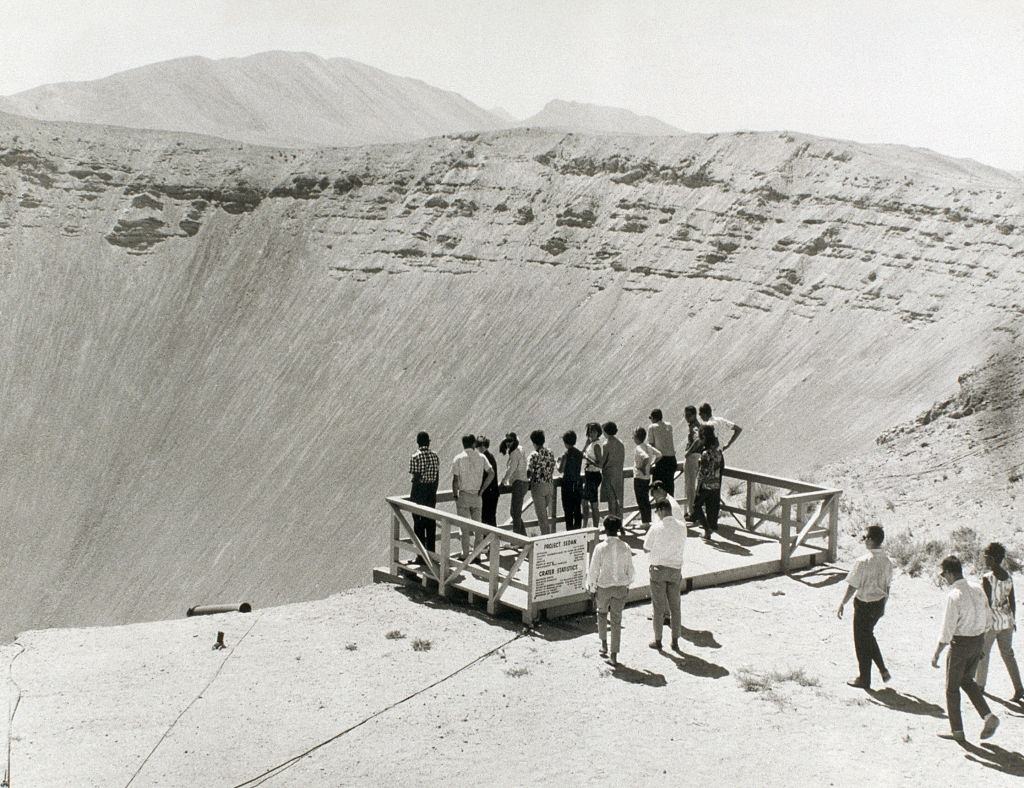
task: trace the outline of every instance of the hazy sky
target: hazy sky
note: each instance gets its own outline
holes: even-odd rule
[[[1014,170],[1024,170],[1024,0],[708,0],[694,1],[448,0],[4,0],[0,8],[0,95],[51,82],[91,79],[139,65],[186,55],[240,56],[270,49],[305,50],[327,57],[344,56],[458,92],[484,107],[502,106],[521,119],[538,111],[552,97],[622,106],[692,131],[767,130],[786,129],[869,142],[896,142],[922,146]]]

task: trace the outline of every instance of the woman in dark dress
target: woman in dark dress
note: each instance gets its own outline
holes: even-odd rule
[[[496,459],[489,450],[489,438],[478,434],[476,441],[476,447],[488,461],[493,471],[493,476],[490,484],[481,490],[482,507],[481,520],[485,525],[497,526],[496,513],[499,496],[498,473]]]

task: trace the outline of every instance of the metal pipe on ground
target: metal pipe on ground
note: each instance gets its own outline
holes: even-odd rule
[[[188,617],[234,612],[245,613],[250,613],[252,609],[251,605],[245,601],[241,603],[206,605],[195,606],[188,609],[186,615]]]

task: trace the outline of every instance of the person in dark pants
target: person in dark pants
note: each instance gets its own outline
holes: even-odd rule
[[[410,458],[409,471],[412,477],[410,500],[415,503],[432,508],[436,508],[439,473],[439,457],[430,448],[430,436],[426,431],[420,431],[417,435],[418,451]],[[436,521],[428,517],[414,515],[414,532],[425,548],[432,553],[435,549],[436,529]],[[423,563],[422,557],[417,556],[416,563]]]
[[[958,557],[950,555],[943,560],[941,566],[941,578],[950,586],[939,641],[932,659],[932,666],[938,669],[940,656],[948,644],[950,650],[946,667],[946,702],[951,731],[938,734],[940,738],[950,739],[962,744],[966,741],[961,712],[961,689],[965,692],[984,721],[980,735],[981,739],[991,738],[999,724],[999,718],[991,712],[983,693],[974,678],[982,653],[985,632],[990,628],[991,616],[988,600],[981,588],[970,584],[963,578],[962,565]]]
[[[582,511],[583,479],[582,475],[583,453],[576,448],[577,436],[573,430],[569,430],[562,435],[565,451],[558,459],[558,469],[562,476],[561,481],[562,499],[566,530],[575,530],[582,527]]]
[[[661,459],[661,453],[647,442],[647,431],[642,427],[637,427],[633,434],[633,440],[636,445],[634,450],[633,481],[634,492],[641,518],[641,526],[646,530],[651,526],[652,516],[652,508],[649,494],[652,478],[652,473],[657,461]]]
[[[664,420],[662,410],[656,408],[651,411],[650,418],[651,422],[646,431],[649,445],[657,450],[661,455],[655,464],[652,473],[653,480],[662,482],[664,488],[669,496],[674,496],[674,483],[677,470],[676,457],[672,425]]]
[[[842,619],[846,603],[854,597],[854,613],[853,624],[854,642],[859,671],[858,676],[846,683],[852,687],[870,689],[872,664],[876,665],[883,681],[888,682],[891,676],[886,667],[873,630],[884,613],[892,578],[892,564],[882,547],[884,540],[884,531],[880,525],[869,526],[863,538],[868,553],[857,559],[847,577],[847,590],[836,612],[838,618]]]
[[[498,472],[496,459],[489,450],[489,438],[477,434],[476,439],[477,449],[491,465],[494,475],[490,484],[481,491],[482,507],[481,522],[488,525],[497,526],[496,514],[499,497]]]
[[[711,534],[718,529],[718,519],[721,502],[721,483],[724,466],[724,458],[713,427],[705,426],[701,428],[701,440],[703,447],[699,460],[697,487],[694,506],[693,521],[703,527],[705,541],[711,541]]]

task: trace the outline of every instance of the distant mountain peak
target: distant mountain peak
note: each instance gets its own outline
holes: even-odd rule
[[[500,128],[508,123],[455,92],[430,85],[420,80],[395,75],[348,58],[324,58],[313,53],[273,50],[246,56],[220,59],[192,56],[150,64],[94,80],[46,85],[0,99],[2,110],[32,118],[195,133],[279,147],[319,147],[401,142],[452,133]]]
[[[660,136],[677,135],[685,132],[654,117],[640,115],[628,109],[557,99],[551,99],[540,112],[522,121],[517,125],[531,127],[544,127],[599,134],[618,133]]]

